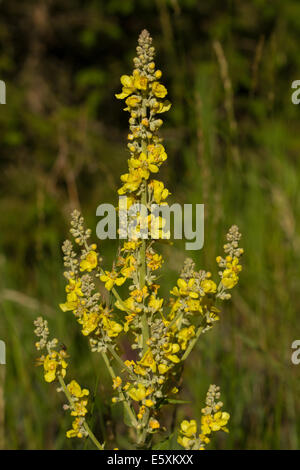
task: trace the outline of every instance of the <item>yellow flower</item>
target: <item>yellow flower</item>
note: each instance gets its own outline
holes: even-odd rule
[[[147,88],[147,84],[148,82],[147,77],[140,75],[139,71],[138,70],[134,70],[133,74],[134,84],[135,88],[141,90],[146,90]]]
[[[116,389],[122,385],[122,379],[118,376],[114,378],[113,381],[113,389]]]
[[[215,293],[217,289],[216,283],[211,280],[206,279],[201,282],[201,286],[205,293]]]
[[[190,442],[192,442],[188,437],[182,436],[178,436],[177,442],[181,445],[186,449],[189,449],[190,445]]]
[[[160,98],[164,98],[167,94],[167,90],[164,85],[163,85],[158,82],[153,82],[152,85],[152,90],[156,97]]]
[[[148,187],[153,191],[153,196],[156,203],[159,204],[164,200],[167,198],[170,193],[164,186],[165,185],[161,182],[156,180],[151,180],[149,183]]]
[[[203,415],[201,419],[201,432],[206,435],[211,433],[213,431],[217,431],[222,430],[226,432],[228,432],[227,428],[225,427],[228,422],[230,417],[229,413],[219,411],[213,415]]]
[[[154,313],[155,312],[157,311],[162,307],[163,301],[165,299],[160,299],[156,297],[153,295],[151,295],[151,296],[148,303],[148,307],[152,309]]]
[[[187,327],[180,330],[177,336],[179,344],[181,345],[182,350],[185,350],[188,342],[191,338],[195,336],[195,326],[193,325],[189,326],[191,327]]]
[[[117,286],[121,286],[126,280],[126,277],[120,276],[119,277],[118,273],[113,271],[114,272],[105,271],[105,274],[103,274],[100,276],[100,280],[103,282],[105,282],[105,287],[107,290],[111,290],[114,286],[116,284]]]
[[[76,292],[69,292],[71,293],[67,294],[67,302],[59,304],[59,306],[63,312],[69,311],[73,311],[77,309],[79,305],[80,301]]]
[[[74,416],[80,416],[82,417],[86,415],[87,414],[87,410],[86,406],[88,402],[87,400],[81,400],[76,402],[75,402],[73,406],[74,409],[71,411],[71,415]]]
[[[105,316],[102,318],[103,324],[103,326],[109,337],[117,337],[123,329],[122,325],[112,320],[110,320],[106,317]]]
[[[232,258],[231,256],[227,256],[226,259],[226,267],[223,272],[221,281],[225,288],[230,289],[234,287],[238,282],[239,279],[238,274],[242,269],[242,267],[239,263],[239,259],[236,257]]]
[[[81,419],[76,417],[72,424],[72,429],[66,432],[66,436],[67,438],[71,438],[75,437],[82,438],[83,436],[82,432],[80,431],[81,425]]]
[[[137,387],[133,387],[128,391],[128,395],[135,401],[142,401],[147,396],[147,392],[145,386],[140,383],[139,382]]]
[[[134,82],[133,77],[126,75],[122,75],[120,80],[122,85],[123,85],[122,92],[122,93],[114,95],[119,99],[123,99],[125,98],[135,91]]]
[[[151,349],[148,349],[141,359],[138,363],[142,366],[151,368],[152,372],[154,373],[156,372],[156,368],[157,366],[152,354]]]
[[[90,313],[84,312],[82,316],[78,321],[82,326],[82,335],[87,336],[91,333],[98,327],[101,317],[97,312],[92,312]]]
[[[80,398],[84,396],[88,396],[89,395],[89,391],[86,389],[81,389],[80,385],[74,380],[72,380],[67,386],[68,389],[71,394],[72,395],[77,398]]]
[[[125,194],[127,191],[132,192],[137,190],[141,184],[143,176],[141,172],[141,168],[135,170],[131,170],[130,173],[127,173],[123,175],[121,175],[121,180],[125,183],[118,191],[119,195]]]
[[[163,102],[157,102],[155,108],[155,112],[158,113],[162,113],[167,112],[171,107],[171,103],[167,100]]]
[[[178,344],[174,343],[175,344],[167,343],[169,344],[165,344],[163,347],[164,352],[168,360],[169,360],[174,363],[179,363],[180,361],[180,360],[176,354],[179,350],[180,352],[180,347]]]
[[[143,400],[145,401],[143,402],[146,407],[151,407],[155,404],[154,403],[151,399],[145,399],[147,400]]]
[[[145,153],[141,152],[141,153],[138,158],[132,158],[128,161],[129,169],[133,169],[135,170],[139,169],[142,178],[147,179],[149,178],[150,172],[155,173],[157,173],[159,170],[158,166],[154,163],[154,158],[151,154],[147,156]]]
[[[171,368],[165,364],[161,363],[163,364],[159,364],[158,366],[158,370],[161,375],[163,375]]]
[[[186,436],[187,437],[191,437],[196,434],[197,430],[197,424],[195,420],[191,420],[191,421],[184,420],[181,424],[180,432]]]
[[[93,269],[97,267],[98,261],[97,253],[95,251],[91,251],[89,252],[88,252],[85,258],[81,261],[80,266],[80,270],[83,271],[91,272]]]
[[[145,286],[141,289],[136,289],[132,291],[131,291],[130,295],[139,303],[142,303],[149,295],[147,286]]]
[[[150,418],[149,422],[149,426],[152,430],[159,429],[160,427],[160,423],[158,422],[159,421],[153,418]]]
[[[149,253],[146,254],[147,262],[147,267],[153,271],[159,269],[162,265],[163,261],[162,256],[156,253],[155,254]]]
[[[44,367],[44,377],[46,382],[53,382],[56,378],[57,374],[61,375],[64,378],[66,374],[66,369],[68,365],[65,360],[66,354],[63,350],[59,353],[54,351],[49,354],[45,358],[43,363]]]
[[[144,405],[142,405],[139,410],[138,414],[137,415],[138,419],[140,420],[142,419],[144,414],[145,414],[146,408]]]
[[[139,365],[138,364],[134,366],[134,372],[138,375],[144,376],[148,374],[147,373],[146,369],[145,369]]]
[[[124,244],[121,250],[122,251],[134,251],[140,246],[141,242],[139,241],[127,241],[129,242],[124,242]]]
[[[71,278],[70,280],[69,278],[69,282],[65,289],[67,293],[72,293],[76,295],[77,296],[83,296],[83,294],[81,290],[81,280],[76,280]]]
[[[149,144],[147,147],[148,153],[148,157],[152,159],[150,160],[156,163],[156,164],[160,164],[166,160],[167,159],[167,155],[164,147],[162,144],[158,144],[154,145],[153,144]]]
[[[196,299],[200,296],[198,293],[193,291],[192,289],[194,285],[195,281],[196,280],[192,278],[188,280],[188,282],[183,279],[179,278],[177,281],[177,287],[176,285],[170,293],[176,296],[188,296],[194,299]]]
[[[137,95],[133,95],[129,97],[128,97],[125,102],[129,109],[131,108],[135,108],[140,103],[141,99],[141,97]]]

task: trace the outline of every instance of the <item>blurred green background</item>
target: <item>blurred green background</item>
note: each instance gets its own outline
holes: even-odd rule
[[[65,298],[61,246],[68,234],[69,214],[73,207],[81,208],[95,237],[96,207],[102,202],[116,202],[120,175],[127,167],[126,133],[128,116],[113,95],[120,90],[119,76],[131,72],[137,37],[144,27],[151,32],[157,52],[157,63],[162,70],[173,106],[166,115],[162,132],[169,158],[162,171],[162,178],[172,193],[171,201],[205,204],[205,245],[200,252],[184,252],[183,243],[163,248],[165,262],[162,281],[162,295],[167,296],[185,257],[192,256],[198,266],[216,273],[215,257],[221,253],[226,232],[233,223],[238,224],[243,234],[242,245],[245,250],[241,280],[214,329],[202,337],[184,372],[182,397],[192,403],[180,407],[173,419],[199,418],[208,385],[213,382],[221,386],[224,408],[231,413],[230,434],[218,437],[211,447],[227,449],[295,449],[300,447],[299,368],[291,363],[291,343],[300,337],[300,293],[299,171],[300,108],[291,103],[291,82],[300,78],[300,3],[296,0],[233,0],[229,1],[181,0],[54,0],[34,1],[2,0],[0,4],[0,77],[7,85],[7,104],[0,107],[1,150],[0,155],[1,220],[0,241],[0,337],[7,345],[7,366],[0,365],[0,449],[56,449],[85,447],[82,442],[66,440],[65,431],[70,427],[70,417],[62,411],[62,399],[53,386],[44,383],[41,370],[34,366],[36,355],[32,321],[42,313],[49,321],[52,333],[66,345],[71,358],[70,373],[97,394],[94,404],[95,433],[111,447],[128,447],[127,430],[120,425],[120,408],[111,406],[111,385],[100,358],[91,353],[71,314],[61,312],[57,305]],[[99,246],[106,266],[110,266],[117,248],[115,242],[106,241]]]

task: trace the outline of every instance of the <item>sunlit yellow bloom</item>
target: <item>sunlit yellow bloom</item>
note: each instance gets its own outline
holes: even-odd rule
[[[82,261],[81,260],[80,266],[80,270],[90,272],[97,267],[98,261],[97,253],[94,251],[90,251]]]
[[[147,407],[151,407],[155,404],[154,403],[151,399],[148,399],[144,400],[144,405]]]
[[[184,448],[189,449],[191,440],[188,437],[184,436],[178,436],[177,442],[184,447]]]
[[[147,286],[144,286],[143,289],[136,289],[132,291],[131,291],[130,295],[135,298],[135,299],[138,303],[142,303],[144,299],[146,299],[149,295]]]
[[[121,250],[122,251],[133,251],[137,249],[140,246],[141,242],[142,241],[127,241],[129,242],[124,242],[124,244]]]
[[[152,372],[154,373],[156,372],[156,368],[157,366],[152,354],[151,349],[148,349],[139,362],[140,365],[144,367],[147,367],[151,368]]]
[[[163,301],[165,299],[160,299],[156,297],[153,295],[151,295],[151,296],[148,303],[148,307],[152,309],[154,313],[155,312],[157,311],[162,307]]]
[[[195,326],[193,325],[189,326],[191,327],[187,327],[180,330],[177,335],[178,341],[181,346],[182,349],[185,350],[188,342],[191,338],[195,336]]]
[[[164,98],[167,94],[167,90],[164,85],[163,85],[158,82],[153,82],[152,85],[152,90],[156,97],[160,98]]]
[[[121,181],[125,183],[118,191],[119,195],[125,194],[127,191],[132,192],[137,190],[140,186],[142,182],[143,176],[143,175],[140,168],[139,169],[131,170],[131,172],[123,175],[121,175]]]
[[[158,370],[161,375],[163,375],[171,368],[165,364],[162,363],[158,365]]]
[[[76,401],[73,406],[74,409],[71,411],[71,415],[74,416],[84,416],[87,414],[87,410],[86,406],[88,402],[87,400],[79,400],[81,401]]]
[[[146,408],[143,404],[139,409],[139,411],[137,415],[138,419],[140,420],[142,419],[144,414],[145,414]]]
[[[117,286],[121,286],[126,280],[126,277],[121,276],[120,277],[118,273],[113,271],[114,272],[105,271],[105,274],[103,274],[100,276],[100,280],[103,282],[105,282],[105,287],[107,290],[111,290],[114,286],[116,284]]]
[[[180,345],[175,343],[173,344],[170,343],[163,346],[164,353],[165,355],[171,362],[176,363],[180,362],[180,360],[176,354],[176,353],[180,351]]]
[[[201,282],[201,286],[203,289],[205,293],[215,293],[217,289],[216,283],[211,280],[206,279]]]
[[[137,387],[133,387],[128,391],[128,395],[135,401],[142,401],[147,395],[147,391],[145,387],[145,386],[140,383],[139,382]]]
[[[164,200],[167,198],[170,193],[164,186],[164,184],[160,181],[155,180],[151,180],[149,183],[149,187],[153,192],[153,196],[156,203],[159,204]]]
[[[120,80],[122,85],[123,85],[122,93],[114,95],[119,99],[123,99],[125,98],[135,91],[134,82],[133,77],[126,75],[122,75]]]
[[[135,108],[140,103],[141,99],[141,97],[137,95],[133,95],[129,97],[128,97],[125,102],[129,109],[131,108]]]
[[[65,378],[66,373],[66,369],[68,365],[65,360],[66,354],[64,351],[59,352],[53,351],[46,356],[43,362],[44,368],[44,377],[46,382],[53,382],[56,378],[58,374]]]
[[[66,432],[66,436],[67,438],[71,438],[75,437],[82,438],[83,436],[83,435],[80,430],[81,419],[76,417],[72,424],[72,429]]]
[[[107,318],[108,317],[104,317],[102,318],[103,326],[109,337],[117,337],[123,329],[122,325],[114,321]]]
[[[100,314],[96,312],[92,312],[90,313],[84,312],[83,314],[78,321],[82,326],[82,335],[87,336],[95,330],[98,326],[101,319],[101,318]]]
[[[72,395],[77,398],[80,398],[84,396],[88,396],[89,394],[89,390],[85,389],[82,389],[78,383],[74,380],[72,380],[67,386],[68,389],[71,394]]]
[[[76,292],[69,292],[71,293],[67,294],[67,302],[59,304],[59,306],[63,312],[69,311],[73,311],[77,309],[79,305],[80,301]]]
[[[158,269],[162,266],[163,262],[162,256],[156,253],[152,254],[153,253],[148,253],[146,254],[147,264],[148,268],[152,270],[153,271]]]
[[[116,389],[122,385],[122,379],[118,376],[114,378],[113,379],[113,389]]]
[[[134,70],[133,74],[134,84],[135,88],[141,90],[146,90],[148,81],[146,77],[141,75],[140,74],[138,70]]]
[[[167,100],[163,102],[157,102],[155,108],[155,112],[158,113],[162,113],[167,112],[171,107],[171,103]]]
[[[134,372],[138,375],[144,376],[148,374],[147,373],[146,369],[145,369],[138,364],[134,366]]]
[[[179,278],[177,281],[177,287],[176,285],[170,293],[176,296],[189,296],[194,299],[198,299],[199,295],[198,293],[192,290],[195,282],[195,279],[192,278],[188,280],[188,282],[183,279]]]
[[[212,415],[203,415],[201,419],[201,430],[202,434],[209,434],[213,431],[217,431],[222,430],[226,432],[228,432],[227,428],[225,427],[228,422],[230,418],[230,417],[229,413],[225,412],[218,411],[218,412]]]
[[[158,422],[159,421],[153,418],[150,418],[149,422],[149,426],[152,430],[159,429],[160,427],[160,423]]]
[[[181,424],[181,432],[187,437],[191,437],[196,434],[197,430],[197,424],[195,420],[191,420],[191,421],[184,420]]]
[[[69,282],[65,289],[67,293],[72,293],[77,295],[75,296],[83,296],[83,294],[81,290],[81,280],[76,280],[71,278],[70,280],[69,278]]]

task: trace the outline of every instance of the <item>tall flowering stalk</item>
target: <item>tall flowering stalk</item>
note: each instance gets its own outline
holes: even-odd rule
[[[164,205],[169,194],[168,189],[156,178],[161,165],[166,161],[167,155],[158,131],[162,124],[161,115],[170,109],[171,103],[166,99],[167,89],[159,82],[163,73],[155,68],[154,57],[155,52],[149,33],[144,29],[139,38],[133,73],[121,77],[122,91],[115,97],[125,101],[125,109],[130,115],[129,121],[128,148],[130,153],[127,173],[121,176],[122,185],[117,193],[123,196],[128,209],[134,204],[145,205],[150,215],[144,216],[142,211],[135,216],[135,229],[121,245],[118,256],[111,271],[103,269],[102,260],[95,244],[89,242],[91,231],[85,228],[83,219],[77,210],[72,213],[71,230],[77,248],[68,240],[63,245],[66,285],[66,301],[59,306],[63,312],[72,312],[84,336],[88,337],[91,350],[101,355],[111,376],[114,393],[113,403],[122,403],[124,407],[125,424],[134,429],[136,448],[152,448],[154,434],[161,433],[163,440],[168,431],[161,423],[161,410],[166,405],[177,405],[181,402],[176,398],[184,363],[194,348],[200,335],[208,331],[219,318],[218,302],[231,298],[230,290],[238,283],[241,266],[239,261],[243,251],[238,245],[241,236],[236,226],[230,227],[224,247],[225,255],[217,257],[220,278],[218,283],[211,279],[211,273],[203,270],[197,271],[191,258],[186,260],[176,284],[172,290],[169,302],[159,297],[158,271],[163,262],[162,256],[155,251],[155,240],[143,236],[145,227],[156,227],[155,239],[162,237],[164,221],[151,212],[152,204]],[[46,349],[47,354],[38,359],[44,368],[44,377],[47,382],[58,381],[68,400],[66,407],[75,418],[67,436],[81,438],[89,436],[99,449],[105,448],[98,441],[87,424],[88,390],[82,389],[74,379],[66,386],[65,379],[68,364],[65,352],[57,347],[58,340],[48,340],[48,323],[40,317],[35,323],[38,339],[37,349]],[[208,391],[200,424],[193,420],[181,422],[178,432],[178,443],[186,449],[204,449],[209,442],[212,433],[220,430],[227,431],[228,413],[222,411],[219,388],[212,384]],[[135,360],[128,360],[123,356],[119,343],[125,334],[135,353]],[[105,303],[98,290],[99,280],[114,297],[113,308]],[[122,299],[117,288],[125,283],[128,288],[128,296]]]

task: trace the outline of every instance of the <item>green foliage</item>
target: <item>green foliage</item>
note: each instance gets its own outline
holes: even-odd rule
[[[106,442],[112,442],[116,433],[126,448],[121,427],[113,428],[111,415],[121,413],[121,408],[111,409],[109,379],[97,371],[93,358],[69,317],[60,313],[57,305],[64,299],[60,244],[66,236],[70,209],[80,205],[90,227],[96,227],[96,205],[111,200],[118,185],[117,176],[125,171],[127,156],[123,152],[127,122],[113,96],[119,89],[119,76],[130,68],[137,35],[146,26],[152,33],[174,107],[168,114],[164,135],[169,157],[169,165],[162,177],[178,201],[205,203],[206,217],[204,250],[190,254],[204,266],[216,255],[214,251],[222,242],[224,228],[236,222],[241,229],[245,251],[240,287],[217,327],[202,339],[184,376],[188,387],[184,400],[193,402],[181,406],[180,416],[200,417],[200,406],[210,381],[221,385],[224,401],[231,415],[230,435],[215,444],[217,448],[299,448],[299,384],[296,367],[290,363],[290,344],[298,337],[300,244],[298,215],[300,207],[298,142],[299,130],[298,107],[291,104],[291,84],[300,69],[298,42],[300,31],[300,5],[296,0],[208,2],[192,0],[158,0],[154,2],[127,0],[101,0],[90,2],[67,0],[40,2],[11,0],[1,4],[0,34],[0,78],[7,83],[7,105],[1,107],[0,211],[1,215],[0,248],[0,338],[7,342],[7,361],[5,383],[5,444],[7,448],[80,448],[81,443],[65,442],[64,432],[67,426],[60,408],[60,396],[40,382],[34,363],[32,319],[42,313],[70,350],[74,364],[80,364],[81,382],[93,390],[96,385],[107,392],[95,403],[98,419],[96,429]],[[183,245],[177,243],[171,250],[163,246],[164,254],[173,270],[163,282],[166,296],[184,259]],[[90,366],[101,376],[98,385],[85,382]],[[104,255],[108,267],[118,246],[112,241]],[[232,93],[225,87],[230,79]]]

